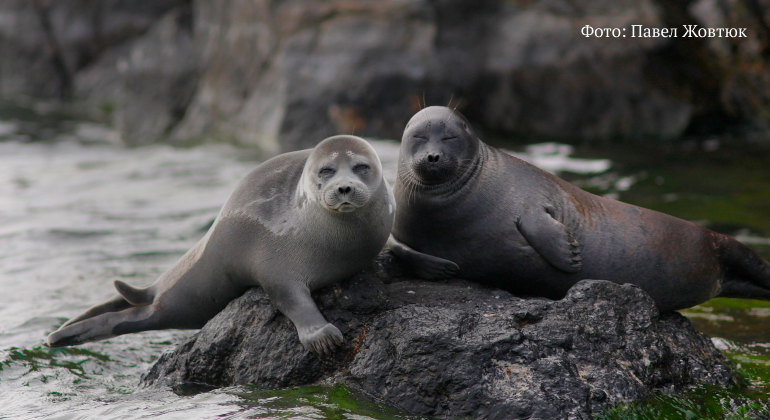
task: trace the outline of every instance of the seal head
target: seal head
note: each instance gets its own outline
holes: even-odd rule
[[[299,191],[308,199],[319,203],[327,210],[338,213],[348,213],[363,207],[369,202],[373,192],[378,190],[382,182],[382,170],[381,163],[374,149],[366,142],[351,136],[336,136],[327,139],[318,144],[307,161],[303,173],[302,187]]]
[[[427,187],[458,183],[465,179],[464,175],[472,171],[477,162],[479,143],[468,122],[462,115],[444,107],[433,106],[424,109],[414,115],[407,125],[402,138],[399,166],[399,177],[421,186]]]

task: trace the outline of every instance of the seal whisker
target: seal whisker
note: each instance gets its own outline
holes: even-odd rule
[[[445,121],[444,119],[445,124],[449,122],[449,119],[452,115],[452,113],[449,113],[445,119]],[[454,93],[452,93],[449,102],[447,106],[447,108],[451,107],[451,103],[453,98]],[[455,110],[457,106],[456,104],[455,108]],[[452,111],[454,112],[454,108]],[[459,100],[458,103],[459,105]]]
[[[454,115],[456,109],[459,105],[460,101],[458,101],[458,102],[453,109],[452,109],[450,114],[449,115],[449,116]]]

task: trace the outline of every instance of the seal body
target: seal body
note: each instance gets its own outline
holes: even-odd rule
[[[395,195],[398,207],[390,248],[422,277],[437,278],[453,276],[477,281],[519,294],[561,299],[576,282],[585,279],[601,279],[638,285],[654,299],[662,312],[694,306],[716,296],[770,299],[770,265],[742,243],[696,224],[664,214],[588,193],[561,179],[481,142],[461,115],[443,107],[429,107],[414,116],[407,127],[402,142]]]
[[[313,149],[283,154],[263,163],[238,184],[205,237],[152,285],[141,290],[116,280],[118,295],[70,320],[47,338],[51,347],[79,344],[137,331],[174,328],[200,328],[234,299],[253,286],[262,286],[273,302],[296,326],[302,344],[311,351],[328,352],[343,339],[340,331],[322,317],[310,295],[312,291],[353,276],[378,254],[383,247],[392,228],[395,212],[395,202],[389,186],[383,179],[381,164],[373,148],[365,140],[352,136],[336,136],[324,140]]]

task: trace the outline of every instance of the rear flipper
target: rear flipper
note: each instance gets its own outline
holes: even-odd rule
[[[83,313],[69,320],[60,327],[60,330],[68,326],[94,317],[103,314],[113,312],[118,312],[136,306],[143,306],[150,305],[154,299],[154,292],[151,288],[139,289],[129,285],[117,279],[114,284],[119,294],[100,304],[94,305]]]
[[[106,339],[120,335],[135,332],[162,328],[157,321],[157,317],[153,317],[154,311],[149,305],[141,307],[134,307],[117,312],[109,312],[90,317],[86,319],[63,326],[58,330],[48,336],[48,346],[53,347],[71,346]]]
[[[456,275],[460,269],[458,265],[451,261],[419,252],[414,250],[397,239],[391,234],[387,243],[390,250],[401,260],[406,264],[409,269],[415,273],[418,277],[429,280],[449,279]]]
[[[81,321],[109,312],[117,312],[131,307],[133,306],[120,295],[117,295],[104,302],[93,306],[81,314],[69,320],[60,327],[60,329]]]
[[[766,300],[770,300],[770,290],[750,283],[732,280],[725,280],[722,287],[719,297],[750,299]]]
[[[721,236],[719,246],[721,263],[723,267],[725,276],[719,296],[737,298],[770,300],[770,264],[748,247],[734,239],[726,236]]]

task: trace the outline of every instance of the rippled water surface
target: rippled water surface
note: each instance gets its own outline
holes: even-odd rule
[[[220,417],[233,418],[405,418],[402,414],[352,396],[343,388],[314,387],[275,392],[240,387],[186,395],[137,389],[139,377],[162,352],[194,333],[187,331],[144,332],[72,348],[50,349],[42,346],[43,339],[66,319],[115,294],[111,281],[119,278],[136,285],[150,284],[203,236],[236,183],[259,164],[246,151],[220,145],[181,149],[162,146],[128,149],[117,144],[108,128],[97,124],[72,121],[13,108],[0,115],[0,319],[0,418],[178,418],[183,419]],[[374,142],[385,163],[393,168],[399,145],[391,142]]]
[[[221,389],[139,390],[139,378],[159,355],[195,332],[167,331],[138,333],[73,348],[49,349],[42,346],[42,339],[68,318],[115,294],[111,281],[118,278],[135,285],[150,284],[203,236],[238,180],[259,165],[246,150],[220,145],[182,149],[159,145],[133,149],[121,147],[108,127],[0,104],[0,349],[0,418],[122,418],[312,418],[357,419],[417,418],[366,401],[342,387],[306,387],[280,391],[240,387]],[[642,154],[613,148],[575,151],[569,146],[550,143],[514,148],[514,153],[593,192],[696,220],[724,233],[736,235],[766,256],[770,256],[770,170],[758,155],[714,163],[719,150],[685,156],[685,161],[660,159],[656,153]],[[609,418],[701,418],[710,416],[711,406],[717,419],[727,414],[744,418],[763,408],[770,390],[770,303],[718,299],[685,312],[698,329],[714,337],[715,342],[738,366],[747,386],[728,390],[701,389],[684,398],[660,397],[644,403],[608,412]],[[387,180],[394,180],[398,143],[390,141],[372,141],[383,161]]]

